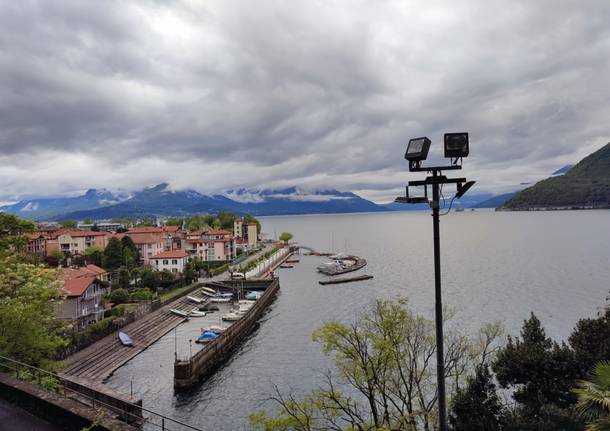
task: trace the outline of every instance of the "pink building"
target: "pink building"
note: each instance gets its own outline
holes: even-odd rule
[[[205,261],[229,261],[235,258],[235,238],[231,233],[223,230],[217,230],[213,229],[205,231],[197,231],[186,234],[187,238],[185,241],[185,251],[191,255],[196,256]]]

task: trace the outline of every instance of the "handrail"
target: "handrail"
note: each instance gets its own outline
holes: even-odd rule
[[[34,371],[38,374],[38,381],[40,382],[41,374],[56,378],[64,392],[64,397],[66,390],[85,398],[90,401],[93,408],[97,405],[119,414],[122,421],[129,423],[128,417],[133,422],[142,422],[157,427],[165,431],[175,431],[167,426],[166,421],[194,431],[203,431],[202,429],[182,422],[138,405],[131,402],[120,399],[123,404],[133,407],[161,419],[161,424],[154,422],[150,416],[149,418],[135,414],[117,406],[113,406],[98,399],[94,396],[92,397],[67,386],[64,382],[71,382],[86,387],[95,392],[99,391],[77,382],[73,382],[68,378],[63,377],[57,374],[25,363],[17,360],[0,355],[0,359]],[[18,373],[20,370],[4,363],[0,362],[0,366]]]

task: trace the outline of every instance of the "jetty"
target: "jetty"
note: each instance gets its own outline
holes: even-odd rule
[[[335,262],[331,262],[318,266],[318,271],[327,275],[338,275],[356,271],[362,268],[367,265],[367,261],[360,257],[352,255],[345,255],[335,260],[345,262],[350,262],[349,264],[343,265]]]
[[[280,287],[278,278],[238,281],[240,288],[251,291],[256,290],[264,292],[245,313],[215,338],[206,344],[204,348],[187,359],[176,358],[174,365],[174,388],[178,390],[187,389],[195,385],[210,374],[228,358],[236,347],[256,328],[257,322],[274,300]],[[235,287],[238,284],[234,282]]]
[[[361,275],[359,276],[349,277],[337,278],[333,278],[324,280],[320,280],[318,284],[323,285],[337,284],[353,282],[358,281],[368,280],[374,278],[372,275]]]

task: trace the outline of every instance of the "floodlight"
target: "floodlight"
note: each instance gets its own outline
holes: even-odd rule
[[[447,158],[460,158],[467,157],[469,153],[469,140],[468,133],[446,133],[444,136],[444,156]]]
[[[418,138],[414,138],[409,141],[405,155],[405,159],[411,162],[421,161],[426,160],[431,142],[427,137],[422,137]]]
[[[459,199],[475,184],[475,181],[469,181],[463,184],[458,182],[457,188],[457,192],[455,196],[458,200]]]

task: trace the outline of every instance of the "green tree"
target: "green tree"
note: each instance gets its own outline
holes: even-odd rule
[[[118,270],[117,284],[120,288],[127,289],[131,286],[131,275],[129,269],[126,267],[120,267]]]
[[[220,224],[220,228],[223,229],[231,231],[233,230],[235,215],[231,213],[222,211],[221,210],[218,214],[217,218]]]
[[[610,359],[610,308],[607,308],[603,314],[596,318],[588,318],[579,320],[574,330],[569,338],[569,342],[574,351],[576,363],[579,367],[579,378],[585,378],[599,361]]]
[[[468,378],[466,388],[462,389],[458,388],[451,404],[452,404],[449,420],[451,430],[456,431],[498,431],[502,429],[503,417],[503,408],[499,398],[496,392],[496,388],[491,374],[487,365],[478,367],[473,377]]]
[[[32,221],[22,219],[14,215],[2,212],[0,212],[0,254],[4,253],[21,252],[24,250],[28,243],[28,239],[25,234],[35,231],[36,227]]]
[[[602,361],[597,363],[592,372],[590,379],[578,381],[574,391],[578,398],[577,410],[587,422],[586,431],[610,431],[610,361]]]
[[[151,290],[156,292],[158,288],[160,283],[159,276],[158,272],[150,269],[146,269],[142,271],[140,281],[140,286],[145,288],[149,288]]]
[[[278,238],[286,244],[293,238],[293,235],[291,233],[287,232],[282,232]]]
[[[185,282],[185,283],[189,284],[197,280],[198,279],[198,275],[199,273],[196,266],[197,264],[191,260],[186,263],[183,271],[183,275]]]
[[[77,222],[74,220],[62,220],[64,221],[60,221],[59,224],[62,228],[75,229],[77,228]]]
[[[547,337],[539,319],[532,313],[530,319],[525,321],[521,333],[521,339],[509,337],[507,345],[500,350],[492,366],[500,386],[513,389],[513,397],[518,404],[516,414],[520,416],[523,429],[565,430],[570,429],[579,429],[579,421],[572,410],[575,400],[571,389],[578,374],[578,370],[573,351],[564,344],[560,345]],[[572,428],[562,428],[571,423]]]
[[[150,289],[146,288],[140,288],[142,289],[138,289],[130,295],[130,299],[133,300],[141,300],[139,301],[147,300],[151,300],[153,296],[153,295]]]
[[[62,328],[55,317],[56,310],[62,298],[62,294],[58,280],[57,270],[20,262],[16,257],[0,257],[0,354],[37,366],[44,366],[47,359],[52,357],[58,347],[66,344],[66,340],[61,335]]]
[[[85,249],[84,254],[88,262],[101,267],[103,265],[103,261],[104,251],[101,247],[97,246],[92,246]]]
[[[110,271],[114,271],[123,265],[123,248],[120,240],[115,237],[111,237],[104,251],[103,262],[104,268]]]
[[[182,225],[184,222],[184,218],[181,218],[177,217],[175,218],[169,218],[165,223],[166,226],[182,226]]]
[[[412,313],[404,301],[377,300],[372,308],[363,313],[351,324],[328,322],[314,333],[314,341],[321,343],[325,353],[333,357],[336,371],[326,375],[326,384],[300,400],[280,394],[279,390],[274,398],[279,404],[279,414],[270,417],[264,412],[259,412],[251,416],[251,422],[255,429],[268,431],[277,430],[404,430],[433,429],[437,414],[435,365],[432,361],[436,351],[434,322]],[[448,330],[445,335],[447,352],[445,367],[449,394],[453,394],[464,381],[467,373],[478,363],[482,361],[483,352],[489,351],[489,345],[482,346],[453,330]]]
[[[140,218],[136,224],[137,227],[147,227],[156,226],[156,219],[150,216],[145,216],[141,218]]]
[[[112,291],[109,295],[109,300],[116,305],[122,304],[128,302],[130,296],[127,290],[120,288]]]

